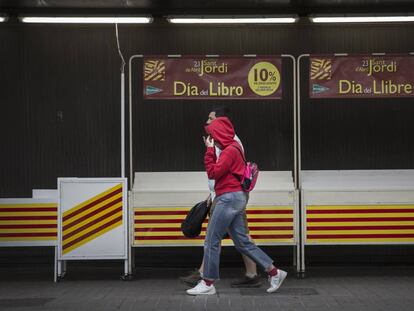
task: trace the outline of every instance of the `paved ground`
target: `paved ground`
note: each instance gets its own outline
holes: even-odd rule
[[[138,269],[133,281],[125,282],[118,279],[121,269],[121,265],[97,268],[89,265],[82,266],[69,266],[66,280],[56,284],[52,283],[53,274],[50,267],[31,267],[25,268],[12,266],[0,267],[0,310],[85,310],[89,311],[120,310],[188,310],[192,311],[205,310],[310,310],[320,311],[329,310],[354,311],[358,310],[387,311],[414,311],[414,267],[327,267],[309,268],[305,279],[296,278],[290,268],[286,270],[290,273],[282,288],[275,294],[264,293],[267,283],[263,278],[264,285],[259,289],[231,289],[229,282],[240,274],[234,269],[222,269],[222,279],[217,285],[218,295],[207,297],[192,297],[185,294],[186,287],[176,279],[186,271],[182,269]]]

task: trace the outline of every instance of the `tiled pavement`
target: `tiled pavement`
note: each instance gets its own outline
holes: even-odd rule
[[[238,276],[238,271],[234,269],[222,269],[222,280],[216,284],[218,295],[206,297],[192,297],[185,294],[186,287],[176,279],[186,271],[181,269],[137,269],[134,280],[130,281],[118,280],[122,265],[95,268],[90,265],[68,266],[68,275],[64,281],[56,284],[51,281],[53,276],[50,268],[38,267],[32,268],[0,267],[0,310],[85,310],[89,311],[120,310],[188,310],[192,311],[205,310],[309,310],[322,311],[327,310],[360,311],[414,311],[414,267],[310,267],[304,279],[296,278],[291,269],[287,269],[289,274],[282,288],[276,294],[267,294],[265,290],[267,282],[264,278],[262,289],[234,289],[230,287],[230,281]]]

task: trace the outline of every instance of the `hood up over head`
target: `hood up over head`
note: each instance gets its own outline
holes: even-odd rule
[[[235,132],[232,124],[230,120],[226,117],[219,117],[214,120],[208,125],[205,127],[206,131],[218,144],[222,146],[223,149],[235,142],[234,138],[235,136]]]

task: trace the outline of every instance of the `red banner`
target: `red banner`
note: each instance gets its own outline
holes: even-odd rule
[[[228,57],[209,58],[199,57],[186,58],[144,58],[144,99],[200,99],[204,100],[213,99],[280,99],[282,95],[281,74],[281,58],[276,57],[256,58],[250,58],[242,57],[238,58]]]
[[[309,66],[309,98],[358,98],[403,97],[410,97],[414,96],[413,86],[414,84],[414,57],[406,56],[376,56],[368,55],[340,57],[328,56],[311,56]]]

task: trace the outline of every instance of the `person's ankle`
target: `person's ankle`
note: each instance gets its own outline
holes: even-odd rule
[[[272,277],[276,276],[278,273],[278,269],[275,267],[273,267],[268,273],[269,276]]]
[[[214,284],[214,280],[203,279],[207,286],[210,286]]]
[[[245,275],[246,277],[251,279],[256,277],[257,275],[257,273],[248,272],[247,271]]]

